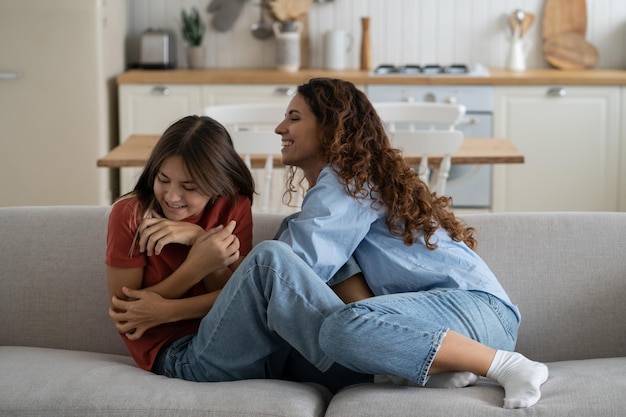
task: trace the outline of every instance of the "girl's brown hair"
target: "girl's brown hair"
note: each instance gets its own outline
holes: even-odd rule
[[[234,202],[240,194],[246,196],[252,201],[254,193],[254,181],[250,172],[242,159],[234,149],[231,137],[223,125],[211,118],[204,116],[187,116],[172,124],[163,134],[155,146],[142,173],[139,178],[133,191],[126,196],[133,195],[138,198],[142,213],[140,217],[149,216],[152,210],[161,211],[155,198],[153,186],[157,175],[164,161],[173,156],[181,157],[189,174],[198,186],[200,192],[215,199],[219,197],[225,197]]]
[[[318,126],[318,137],[321,144],[322,157],[339,176],[348,194],[355,198],[363,198],[369,195],[373,200],[373,208],[387,210],[386,223],[391,234],[402,237],[406,245],[410,245],[415,241],[416,233],[422,230],[427,248],[435,249],[438,245],[430,240],[439,227],[444,228],[453,240],[465,242],[472,250],[476,245],[473,230],[457,219],[450,208],[451,198],[432,194],[426,184],[420,180],[417,174],[404,160],[400,150],[393,148],[381,120],[366,95],[349,82],[337,79],[315,78],[299,86],[297,92],[304,98],[317,120]],[[295,189],[293,183],[295,170],[290,170],[288,189]]]

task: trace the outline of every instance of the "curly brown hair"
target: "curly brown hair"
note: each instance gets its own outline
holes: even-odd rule
[[[381,120],[366,95],[353,84],[344,80],[327,78],[314,78],[298,87],[297,93],[302,96],[317,119],[323,159],[336,171],[348,194],[357,199],[370,196],[373,208],[387,210],[386,224],[391,234],[402,238],[406,245],[413,244],[419,231],[423,232],[426,246],[432,250],[438,245],[431,240],[436,230],[442,226],[453,240],[463,242],[473,249],[476,245],[473,228],[467,226],[455,216],[450,207],[452,199],[431,193],[428,186],[404,160],[400,150],[393,148]],[[291,169],[288,179],[288,190],[294,190],[295,169]]]

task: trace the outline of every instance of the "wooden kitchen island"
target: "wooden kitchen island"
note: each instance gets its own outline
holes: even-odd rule
[[[465,138],[458,152],[453,155],[451,159],[452,164],[515,164],[524,162],[524,157],[509,140],[500,138]],[[152,150],[160,135],[131,135],[127,140],[113,149],[105,156],[97,160],[97,166],[109,168],[142,167],[145,165]],[[408,164],[414,166],[419,165],[421,159],[419,155],[406,154],[405,159]],[[264,156],[251,157],[252,167],[262,167],[266,161]],[[442,156],[429,156],[429,162],[434,165],[440,162]],[[282,166],[280,155],[276,155],[274,159],[275,166]]]

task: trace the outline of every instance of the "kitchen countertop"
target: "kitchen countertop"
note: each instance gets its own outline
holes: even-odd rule
[[[373,75],[368,71],[352,70],[335,71],[320,69],[303,69],[295,73],[282,72],[272,69],[243,69],[221,68],[196,70],[181,69],[167,70],[130,70],[117,77],[117,84],[134,84],[138,83],[157,84],[300,84],[314,77],[325,77],[340,78],[358,84],[383,84],[387,85],[398,84],[431,85],[584,85],[592,86],[613,85],[626,85],[626,70],[615,70],[607,69],[570,71],[554,69],[530,69],[519,72],[500,69],[490,69],[490,76],[413,76],[393,75],[389,76]]]

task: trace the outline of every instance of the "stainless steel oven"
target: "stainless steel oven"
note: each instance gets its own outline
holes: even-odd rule
[[[493,90],[492,86],[472,85],[369,85],[366,92],[371,101],[375,102],[390,101],[415,101],[454,102],[466,106],[466,116],[464,121],[457,127],[464,132],[465,137],[482,138],[493,138]],[[490,209],[492,205],[492,170],[490,165],[453,165],[451,170],[446,189],[446,193],[453,197],[453,208],[484,209]]]

